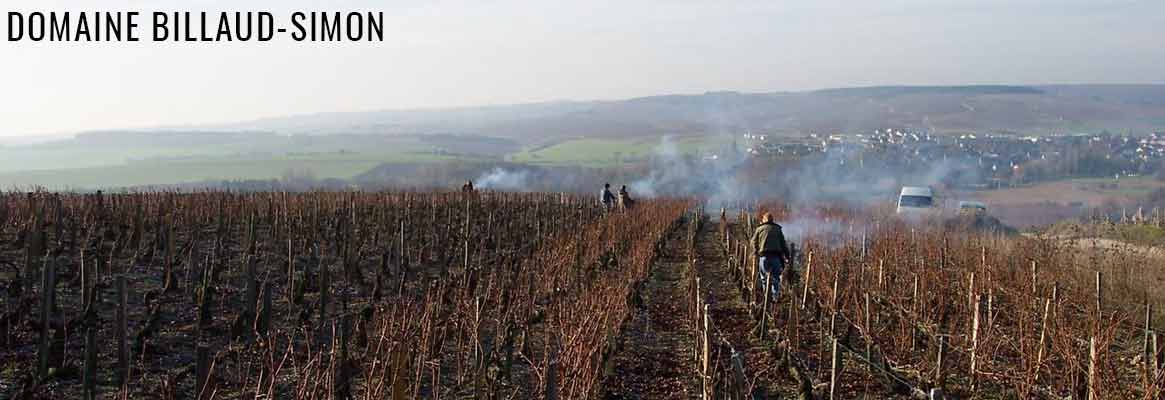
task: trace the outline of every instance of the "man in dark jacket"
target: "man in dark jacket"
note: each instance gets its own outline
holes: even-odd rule
[[[616,199],[615,195],[610,191],[610,184],[606,183],[600,194],[600,203],[603,207],[607,211],[611,210],[615,203]]]
[[[778,296],[780,284],[780,276],[785,264],[788,260],[790,253],[781,226],[773,222],[772,214],[766,213],[762,216],[762,223],[757,228],[751,239],[752,246],[758,257],[760,267],[759,271],[761,276],[757,277],[763,281],[766,273],[771,275],[771,290],[774,298]]]

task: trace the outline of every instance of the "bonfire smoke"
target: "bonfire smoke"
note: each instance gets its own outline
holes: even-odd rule
[[[530,176],[530,171],[512,171],[499,167],[495,167],[489,172],[483,174],[476,179],[475,186],[482,189],[486,189],[502,191],[512,191],[527,190],[530,186],[529,180]]]
[[[712,154],[702,158],[695,155],[683,154],[670,136],[665,136],[653,151],[649,172],[629,185],[629,190],[642,197],[679,196],[705,199],[710,206],[716,206],[742,199],[743,186],[736,173],[746,160],[734,147],[717,154]]]
[[[673,138],[664,137],[654,151],[647,173],[630,185],[629,190],[642,197],[679,196],[703,199],[709,207],[731,206],[761,199],[782,201],[794,205],[819,205],[825,203],[840,203],[852,206],[865,206],[881,202],[892,202],[901,186],[939,186],[953,182],[957,178],[975,180],[976,169],[970,160],[941,158],[934,160],[896,156],[877,156],[857,150],[831,149],[823,153],[783,161],[764,156],[745,156],[732,147],[701,156],[681,153]]]

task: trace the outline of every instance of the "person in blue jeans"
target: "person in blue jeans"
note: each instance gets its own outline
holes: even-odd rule
[[[752,246],[759,259],[758,278],[763,286],[767,274],[772,276],[770,289],[773,297],[777,297],[779,293],[781,273],[785,265],[789,260],[790,253],[781,226],[773,222],[773,216],[769,213],[764,213],[761,219],[762,223],[758,226],[751,239]]]

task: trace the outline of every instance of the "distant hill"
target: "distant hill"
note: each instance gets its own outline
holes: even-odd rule
[[[456,133],[511,138],[528,145],[574,137],[617,137],[754,132],[781,135],[800,135],[809,133],[858,132],[882,128],[924,129],[937,132],[1002,131],[1037,134],[1111,131],[1116,132],[1165,130],[1165,85],[1066,85],[1022,86],[982,85],[974,86],[890,86],[765,93],[711,92],[702,94],[653,96],[614,101],[558,102],[468,108],[380,111],[300,115],[209,127],[216,130],[258,130],[291,133],[325,133],[348,132],[398,134]]]
[[[572,160],[634,160],[636,145],[645,153],[664,135],[687,136],[682,143],[705,143],[699,135],[723,137],[748,132],[778,136],[803,136],[810,133],[865,132],[885,128],[925,130],[940,133],[977,132],[1011,132],[1023,134],[1165,132],[1165,85],[1056,85],[1034,86],[978,85],[974,86],[884,86],[767,93],[716,92],[652,96],[610,101],[572,101],[462,108],[308,114],[216,125],[92,132],[46,141],[0,140],[0,188],[27,185],[63,187],[123,186],[193,182],[227,179],[271,179],[302,172],[320,178],[363,178],[384,182],[407,176],[434,174],[430,164],[420,173],[399,165],[451,161],[471,161],[515,170],[513,166],[488,163],[543,159],[533,148],[566,148]],[[550,169],[518,171],[534,185],[541,181],[556,181]],[[465,178],[471,169],[467,167],[433,179],[443,184]],[[550,146],[579,138],[566,147]],[[391,165],[369,172],[377,165]]]
[[[810,92],[816,94],[842,96],[887,97],[906,95],[957,94],[966,96],[985,95],[1018,94],[1044,94],[1044,91],[1034,87],[1024,86],[984,85],[968,85],[964,86],[883,86],[867,87],[824,89]]]
[[[150,130],[146,131],[97,131],[81,133],[72,138],[31,146],[27,148],[66,147],[102,148],[109,147],[123,148],[136,147],[172,148],[203,148],[216,149],[220,153],[224,151],[245,152],[281,152],[376,151],[408,149],[412,151],[429,151],[439,148],[450,153],[497,157],[519,150],[520,146],[511,140],[477,135],[458,135],[439,133],[419,134],[383,135],[368,133],[333,133],[325,135],[285,134],[268,131],[219,131],[211,130],[189,131],[165,130]]]

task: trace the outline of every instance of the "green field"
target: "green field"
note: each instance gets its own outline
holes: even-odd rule
[[[123,146],[103,145],[90,146],[74,144],[56,145],[47,144],[18,147],[0,148],[0,172],[43,170],[60,170],[154,162],[178,160],[237,159],[267,159],[294,158],[301,154],[309,154],[314,158],[322,157],[326,159],[351,158],[355,152],[359,158],[382,160],[387,155],[394,156],[402,154],[423,153],[432,148],[406,139],[402,139],[387,146],[372,148],[362,148],[358,145],[340,146],[329,143],[325,145],[278,145],[266,146],[261,143],[236,143],[181,145],[127,145]]]
[[[565,165],[570,164],[591,167],[602,167],[615,166],[622,162],[643,161],[654,153],[661,145],[661,138],[627,139],[586,138],[569,140],[532,151],[528,150],[512,155],[512,161],[524,163],[554,165]],[[723,136],[705,137],[693,136],[672,139],[678,151],[685,154],[694,154],[703,150],[710,151],[718,150],[729,144],[731,139]]]
[[[54,189],[77,189],[110,188],[159,184],[171,184],[220,180],[265,179],[277,179],[289,171],[308,172],[317,179],[338,178],[350,178],[383,163],[397,163],[439,161],[466,158],[417,153],[356,154],[326,153],[295,156],[260,157],[213,157],[172,160],[133,161],[121,164],[82,168],[70,168],[9,172],[0,172],[0,188],[5,189],[39,187]]]
[[[123,164],[132,160],[154,157],[185,157],[222,156],[238,150],[228,148],[212,149],[193,147],[159,147],[147,146],[135,147],[129,146],[113,148],[107,147],[90,148],[79,146],[66,146],[56,147],[44,145],[15,148],[0,148],[0,172],[44,170],[72,169]]]
[[[293,171],[298,176],[308,175],[317,179],[350,178],[370,170],[382,163],[406,163],[440,161],[486,161],[499,159],[486,156],[446,155],[432,151],[436,147],[410,138],[402,138],[388,143],[361,144],[327,142],[321,145],[277,142],[268,148],[255,143],[228,143],[220,145],[155,146],[86,146],[75,144],[34,145],[17,148],[0,148],[0,189],[26,189],[34,187],[53,189],[93,189],[232,180],[255,180],[278,179]],[[653,137],[632,139],[581,138],[564,141],[549,146],[512,153],[508,156],[513,162],[552,166],[574,165],[593,168],[610,167],[647,160],[660,149],[664,139]],[[695,154],[703,151],[719,152],[732,142],[728,136],[669,138],[678,153]]]

